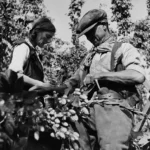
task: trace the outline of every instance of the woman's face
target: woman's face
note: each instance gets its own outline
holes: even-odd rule
[[[43,32],[38,32],[37,35],[36,39],[36,43],[39,47],[43,47],[45,44],[50,43],[52,38],[54,35],[54,33],[53,32],[45,31],[41,31]]]

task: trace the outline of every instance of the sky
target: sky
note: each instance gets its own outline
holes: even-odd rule
[[[55,22],[53,22],[56,27],[57,32],[56,33],[56,37],[61,38],[62,40],[70,42],[71,40],[71,31],[69,28],[69,22],[70,20],[67,14],[69,12],[68,8],[71,1],[72,0],[44,0],[44,3],[49,13],[47,15],[51,17],[54,21]],[[114,29],[115,31],[116,27],[116,23],[113,23],[109,20],[111,20],[111,8],[110,10],[111,4],[111,0],[85,0],[85,4],[83,6],[82,10],[81,17],[88,11],[95,8],[99,8],[101,2],[102,6],[102,8],[106,11],[108,16],[108,20],[110,24],[110,27]],[[131,0],[133,5],[133,7],[131,11],[131,19],[132,21],[136,21],[142,19],[144,19],[147,15],[146,0]],[[82,37],[82,41],[86,40],[85,37]]]

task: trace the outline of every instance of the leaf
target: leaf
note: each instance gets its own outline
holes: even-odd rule
[[[38,97],[37,92],[33,91],[23,91],[23,95],[21,96],[23,96],[23,100],[25,104],[33,104],[36,100],[37,95]]]
[[[34,133],[34,138],[37,140],[39,140],[39,132],[37,131],[35,132]]]
[[[17,79],[17,73],[9,69],[5,71],[6,79],[7,80],[9,85],[12,90],[14,86]]]
[[[56,134],[57,131],[57,126],[56,128],[55,123],[52,127],[52,128]]]
[[[14,142],[13,145],[14,149],[17,150],[21,150],[25,149],[26,145],[27,147],[28,137],[21,137],[16,141],[12,141]]]
[[[43,132],[45,131],[45,128],[42,126],[40,126],[40,131]]]
[[[20,77],[20,78],[16,80],[15,84],[13,90],[14,88],[13,93],[19,93],[23,91],[24,85],[23,77]]]
[[[2,92],[0,92],[0,99],[2,99],[6,101],[10,98],[10,94]]]
[[[11,124],[10,123],[6,123],[8,124],[5,124],[5,129],[9,135],[13,135],[14,131],[14,130]]]
[[[9,114],[8,114],[6,119],[5,124],[4,126],[6,131],[8,134],[9,135],[13,135],[15,127],[14,121],[11,115]]]
[[[89,112],[87,108],[85,107],[84,106],[81,110],[82,113],[86,115],[89,115]]]
[[[49,135],[54,138],[56,136],[54,135],[56,134],[52,133]]]
[[[10,91],[10,87],[8,82],[5,76],[5,73],[0,73],[0,92],[5,92],[9,93]]]
[[[78,121],[78,117],[79,116],[75,115],[70,117],[71,121],[74,121],[72,122]]]

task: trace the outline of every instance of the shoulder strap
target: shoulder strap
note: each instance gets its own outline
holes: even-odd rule
[[[114,64],[115,59],[116,58],[114,58],[117,51],[121,46],[122,44],[122,42],[117,42],[119,41],[115,42],[115,43],[112,49],[111,56],[111,66],[110,64],[111,68],[111,71],[114,71],[115,69],[115,62]]]

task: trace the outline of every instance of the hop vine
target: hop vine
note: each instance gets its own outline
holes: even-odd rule
[[[128,35],[126,34],[130,33],[130,28],[132,25],[132,21],[131,23],[130,18],[131,16],[130,11],[132,8],[131,0],[123,0],[125,1],[119,0],[112,0],[111,5],[112,3],[111,11],[112,9],[112,14],[113,14],[111,19],[114,23],[115,20],[117,22],[118,30],[118,35]]]

